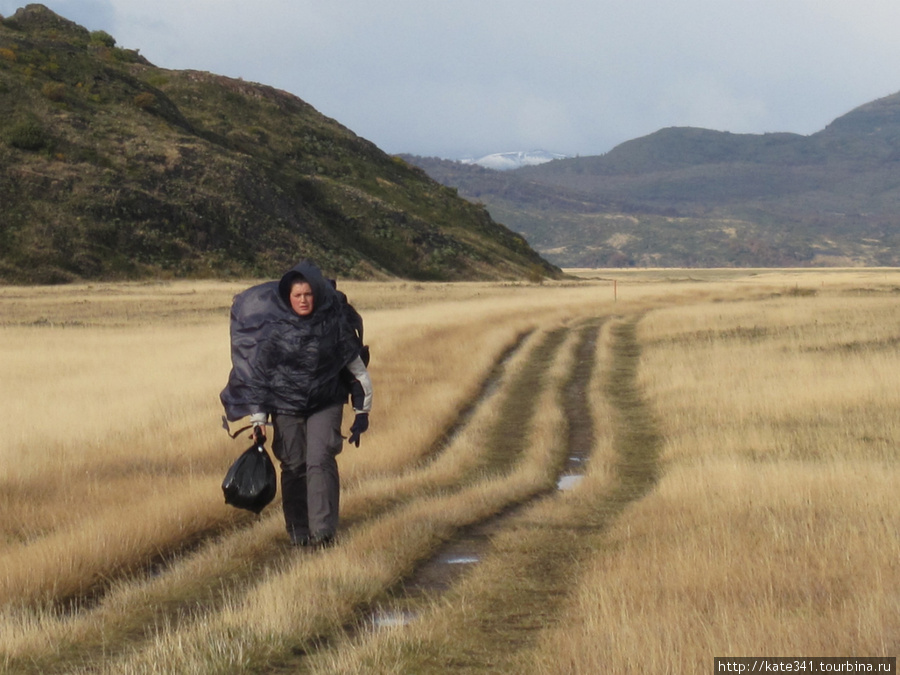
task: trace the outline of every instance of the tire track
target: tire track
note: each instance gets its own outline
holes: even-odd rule
[[[527,367],[523,368],[513,383],[510,395],[506,397],[500,409],[498,418],[486,440],[486,446],[492,451],[486,456],[485,469],[489,475],[502,475],[508,473],[524,452],[533,417],[543,388],[543,381],[555,356],[569,333],[569,328],[563,327],[548,333],[542,343],[534,349]]]
[[[466,426],[476,411],[491,395],[497,388],[503,376],[505,368],[509,361],[522,347],[525,341],[534,333],[533,329],[519,334],[511,345],[501,353],[490,373],[481,383],[475,396],[465,405],[461,408],[455,418],[439,436],[423,457],[420,463],[424,463],[432,460],[447,448]]]
[[[478,601],[486,618],[480,621],[481,630],[491,635],[494,648],[489,668],[484,662],[469,663],[464,669],[474,672],[527,672],[528,664],[522,661],[521,652],[533,644],[540,631],[557,620],[563,602],[577,583],[579,566],[602,546],[602,535],[622,512],[653,489],[659,476],[659,456],[662,440],[652,413],[637,383],[641,349],[635,332],[640,316],[612,325],[611,365],[604,375],[604,394],[615,415],[612,443],[615,459],[615,482],[608,491],[567,506],[562,504],[551,528],[541,520],[531,520],[526,513],[519,523],[520,541],[502,553],[512,560],[522,561],[517,584],[511,586],[498,580],[496,584],[497,592]],[[570,427],[580,421],[569,415]]]
[[[423,563],[409,579],[403,581],[396,592],[402,605],[424,600],[433,601],[436,596],[449,590],[462,574],[468,571],[468,565],[476,563],[489,553],[492,538],[503,532],[529,507],[541,499],[551,497],[561,488],[557,487],[533,495],[528,501],[512,505],[502,513],[486,521],[463,529],[431,559]],[[596,344],[603,322],[593,321],[580,328],[572,368],[560,394],[564,409],[570,419],[590,420],[588,389],[595,365]],[[593,427],[589,424],[576,424],[567,423],[567,442],[558,458],[560,471],[572,475],[580,475],[592,451],[594,443]]]
[[[615,449],[618,459],[616,467],[620,483],[618,488],[611,496],[609,501],[616,515],[630,503],[641,498],[655,486],[660,473],[659,458],[663,439],[657,427],[651,408],[644,399],[637,380],[641,349],[636,333],[640,316],[614,326],[613,366],[607,379],[606,394],[618,417],[614,439]]]
[[[527,672],[528,664],[520,657],[523,649],[532,646],[540,631],[557,620],[563,603],[577,584],[579,567],[603,545],[602,535],[622,512],[653,489],[659,478],[659,458],[662,442],[651,408],[645,400],[637,381],[641,350],[636,328],[641,317],[637,316],[625,321],[618,321],[612,327],[611,364],[604,376],[604,394],[615,416],[612,443],[615,459],[615,482],[609,491],[566,507],[562,504],[551,528],[529,519],[527,513],[518,526],[526,533],[518,550],[526,555],[516,557],[525,562],[519,574],[519,585],[511,587],[498,584],[499,592],[486,600],[488,621],[481,624],[483,630],[493,635],[497,648],[489,668],[483,663],[474,664],[474,671],[495,672],[497,665],[510,672]],[[578,424],[578,419],[569,415],[569,425]]]

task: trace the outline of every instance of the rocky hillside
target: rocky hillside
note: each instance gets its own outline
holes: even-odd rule
[[[843,116],[818,133],[807,136],[786,133],[738,134],[693,128],[669,128],[626,142],[602,156],[571,158],[501,173],[434,159],[407,157],[444,184],[458,187],[462,195],[486,205],[493,217],[519,232],[550,261],[565,266],[753,266],[900,265],[900,93],[866,104]]]
[[[301,257],[312,257],[330,274],[360,278],[462,279],[555,276],[560,271],[543,260],[520,236],[495,222],[484,208],[467,201],[399,158],[391,157],[293,95],[269,87],[203,72],[166,70],[153,66],[136,51],[119,48],[112,35],[78,26],[40,5],[30,5],[0,20],[0,281],[8,283],[56,283],[79,279],[276,275]]]

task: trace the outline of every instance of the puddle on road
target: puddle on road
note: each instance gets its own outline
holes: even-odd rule
[[[575,488],[581,481],[584,477],[583,474],[568,474],[560,477],[557,484],[558,491],[567,491]]]
[[[375,630],[389,628],[393,628],[405,626],[413,622],[417,617],[417,613],[406,610],[401,610],[379,609],[370,616],[370,627]]]
[[[479,562],[480,558],[477,556],[453,556],[449,557],[446,557],[441,560],[444,564],[465,565],[468,564],[474,564]]]
[[[560,491],[567,491],[576,488],[584,477],[584,473],[586,466],[587,458],[580,455],[573,455],[568,458],[567,463],[562,473],[558,476],[557,483],[557,489]]]

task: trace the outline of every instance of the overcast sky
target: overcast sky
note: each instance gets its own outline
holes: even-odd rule
[[[791,132],[809,135],[860,104],[900,91],[899,1],[895,0],[377,0],[47,0],[42,4],[91,30],[105,29],[123,47],[136,49],[157,66],[174,69],[197,69],[267,84],[291,92],[387,151],[458,159],[505,151],[541,149],[571,155],[600,155],[620,143],[670,126],[695,126],[738,133]],[[0,14],[10,16],[24,1],[0,0]]]

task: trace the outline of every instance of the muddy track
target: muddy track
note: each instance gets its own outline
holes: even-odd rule
[[[491,538],[501,532],[531,504],[554,493],[555,489],[537,493],[527,501],[511,505],[497,516],[463,529],[429,560],[425,561],[406,579],[391,591],[391,600],[383,606],[376,609],[366,618],[366,622],[377,624],[384,617],[388,623],[397,616],[401,620],[416,613],[411,607],[418,603],[434,600],[437,596],[448,591],[471,564],[475,564],[490,551]],[[563,407],[571,419],[586,420],[591,418],[587,392],[595,362],[596,342],[603,322],[589,322],[580,331],[579,340],[575,350],[575,363],[562,392]],[[591,424],[567,424],[568,442],[566,446],[568,453],[560,452],[559,462],[561,474],[576,476],[582,472],[592,450],[593,434]],[[510,403],[510,410],[521,414],[522,410]]]
[[[433,601],[438,594],[446,592],[467,569],[467,564],[474,564],[489,553],[492,538],[511,526],[527,509],[538,501],[552,497],[559,488],[536,493],[529,500],[511,505],[497,516],[463,529],[431,559],[425,562],[407,579],[403,580],[395,590],[395,599],[401,599],[401,604],[410,605],[419,600]],[[592,322],[581,328],[575,351],[575,362],[561,393],[561,401],[570,421],[567,425],[567,443],[558,456],[560,473],[575,476],[580,475],[593,448],[593,430],[590,424],[570,422],[576,420],[585,421],[591,417],[587,393],[595,363],[596,345],[602,322]]]
[[[506,670],[516,671],[525,664],[517,663],[519,652],[532,643],[539,631],[555,621],[563,601],[577,584],[578,569],[589,556],[595,555],[603,533],[626,508],[652,490],[658,479],[661,439],[652,414],[636,382],[641,350],[635,334],[639,317],[612,326],[612,362],[609,371],[604,374],[605,395],[616,416],[613,438],[615,457],[615,480],[612,488],[565,512],[566,520],[557,520],[552,529],[524,514],[518,523],[512,523],[523,535],[524,564],[518,571],[518,584],[512,587],[502,586],[496,596],[485,599],[489,621],[480,628],[495,635],[497,647],[490,669],[483,668],[484,664],[468,664],[486,672],[501,664]],[[569,442],[589,442],[573,426],[585,427],[584,418],[574,409],[569,409]]]
[[[658,460],[661,442],[652,414],[637,384],[640,349],[636,336],[637,318],[612,326],[611,368],[604,375],[606,397],[617,418],[613,432],[613,447],[615,454],[615,481],[610,490],[599,494],[565,513],[565,520],[558,520],[551,529],[537,521],[531,521],[526,513],[516,525],[523,535],[521,549],[525,563],[518,571],[518,584],[512,587],[502,585],[496,595],[485,599],[487,622],[481,623],[481,629],[493,634],[496,640],[493,665],[488,669],[482,664],[470,664],[466,667],[487,671],[501,664],[505,670],[515,671],[524,665],[517,662],[518,653],[533,642],[539,631],[555,621],[560,607],[570,590],[577,586],[577,572],[583,561],[595,554],[603,533],[628,506],[648,493],[656,483],[659,471]],[[577,415],[569,415],[570,442],[574,439],[572,425],[583,425],[583,419]]]
[[[129,615],[94,634],[82,635],[78,643],[67,646],[67,658],[61,660],[57,655],[44,660],[38,658],[6,659],[0,672],[31,673],[70,672],[73,663],[83,663],[127,649],[151,637],[159,624],[178,626],[183,620],[194,620],[199,606],[206,612],[218,610],[231,591],[237,591],[261,577],[261,570],[280,567],[296,555],[279,531],[276,537],[247,545],[241,552],[241,565],[223,569],[219,574],[206,578],[193,579],[188,587],[172,588],[170,597],[154,595],[141,607],[131,606]],[[265,520],[282,518],[279,512],[262,518],[247,516],[237,524],[195,536],[190,543],[160,554],[141,569],[113,579],[106,579],[91,591],[60,603],[58,609],[59,615],[74,619],[102,607],[106,592],[116,584],[128,582],[136,584],[152,578],[165,580],[167,573],[190,561],[192,554],[220,546],[226,540],[248,534]],[[525,332],[499,355],[493,368],[481,384],[476,399],[460,410],[455,420],[422,458],[420,466],[435,460],[465,425],[476,409],[491,396],[504,376],[506,364],[522,347],[531,332]],[[342,514],[342,529],[350,531],[401,506],[418,496],[414,493],[402,498],[390,498],[381,503],[366,503],[365,513]],[[556,348],[563,335],[546,337],[536,348],[539,364]],[[475,477],[460,477],[460,488]],[[535,376],[527,372],[521,376],[529,383]]]
[[[507,397],[499,412],[499,416],[486,440],[486,444],[489,451],[485,458],[485,470],[495,475],[507,474],[523,453],[527,440],[532,416],[536,414],[536,408],[543,386],[542,382],[555,356],[569,333],[569,328],[559,328],[547,334],[542,343],[533,350],[528,364],[519,374],[512,386],[511,396]]]
[[[603,390],[616,418],[612,442],[615,455],[615,477],[609,489],[567,507],[550,495],[541,497],[542,506],[560,504],[557,519],[533,518],[528,503],[469,531],[468,543],[455,542],[443,554],[445,564],[450,555],[473,562],[495,556],[500,565],[486,566],[489,585],[479,584],[477,595],[467,595],[464,575],[477,573],[456,564],[456,575],[448,571],[453,567],[444,564],[445,574],[440,573],[441,555],[422,567],[402,588],[407,597],[393,601],[389,625],[413,621],[426,604],[460,616],[458,631],[450,641],[456,651],[449,651],[446,642],[434,647],[435,657],[428,656],[428,642],[398,652],[419,652],[411,666],[418,672],[527,672],[527,664],[519,661],[522,650],[531,645],[540,631],[557,620],[562,603],[576,583],[579,566],[602,545],[602,534],[623,510],[650,491],[657,481],[661,437],[636,381],[640,355],[635,318],[612,327],[611,366],[602,376]],[[595,446],[587,394],[593,372],[599,323],[583,327],[571,376],[560,393],[567,420],[567,470],[580,470]],[[494,551],[492,541],[507,534],[504,550]],[[368,672],[369,666],[363,662],[358,672]],[[382,672],[373,666],[370,672]]]

